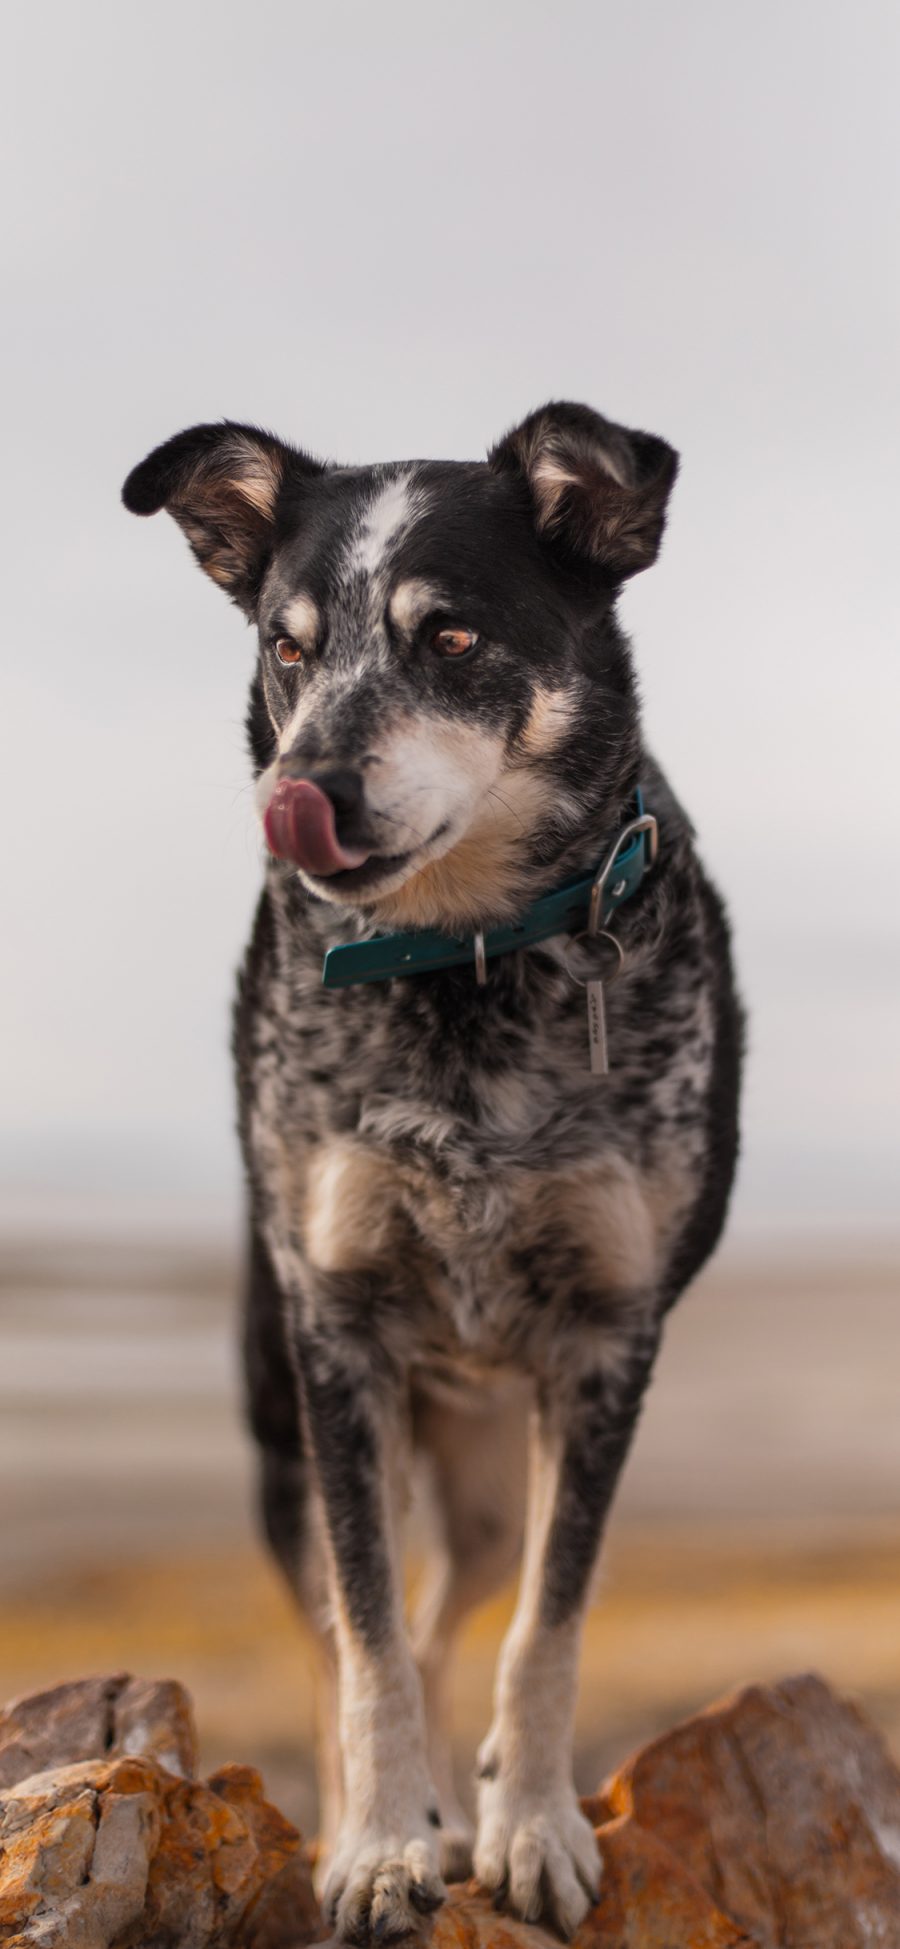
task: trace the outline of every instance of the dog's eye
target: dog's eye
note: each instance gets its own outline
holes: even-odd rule
[[[477,645],[479,639],[476,632],[461,628],[443,627],[434,631],[431,637],[431,647],[441,655],[448,657],[460,657],[469,654]]]
[[[299,647],[290,637],[282,636],[275,641],[275,652],[278,659],[283,665],[294,665],[302,661],[302,653]]]

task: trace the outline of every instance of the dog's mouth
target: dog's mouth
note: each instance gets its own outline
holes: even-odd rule
[[[448,822],[444,821],[421,845],[396,853],[386,853],[364,844],[353,846],[344,844],[337,836],[335,810],[329,797],[311,781],[285,778],[277,783],[262,817],[269,850],[278,858],[291,863],[309,877],[327,883],[329,890],[361,891],[401,872],[417,854],[444,836]]]
[[[264,813],[264,831],[270,850],[279,858],[290,862],[317,878],[329,878],[362,868],[370,856],[367,848],[345,846],[337,837],[335,807],[330,798],[310,780],[282,778],[276,784]]]

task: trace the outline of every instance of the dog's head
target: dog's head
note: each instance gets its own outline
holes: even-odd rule
[[[260,805],[270,846],[322,898],[367,911],[382,924],[472,927],[505,919],[592,835],[602,840],[634,784],[639,757],[637,706],[628,650],[612,611],[622,581],[654,562],[678,459],[665,441],[615,425],[584,406],[555,403],[533,414],[479,463],[415,462],[357,469],[322,464],[253,427],[227,423],[190,429],[159,448],[131,473],[123,491],[127,508],[146,515],[165,506],[182,527],[199,562],[258,626],[260,652],[249,712]]]

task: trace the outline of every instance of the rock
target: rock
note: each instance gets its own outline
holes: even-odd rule
[[[174,1949],[290,1949],[315,1935],[319,1918],[299,1834],[263,1798],[261,1778],[250,1768],[226,1767],[206,1782],[178,1780],[152,1758],[86,1762],[54,1769],[6,1789],[0,1798],[0,1944],[16,1949]]]
[[[171,1782],[165,1792],[165,1813],[159,1843],[150,1863],[145,1906],[137,1933],[126,1935],[117,1949],[142,1949],[148,1942],[165,1949],[219,1949],[238,1943],[242,1949],[292,1949],[299,1940],[309,1941],[319,1926],[319,1912],[312,1890],[309,1866],[297,1830],[264,1800],[262,1780],[252,1767],[226,1766],[204,1783]]]
[[[312,1884],[308,1858],[292,1825],[264,1799],[261,1778],[251,1767],[229,1765],[210,1776],[208,1785],[245,1818],[267,1872],[259,1891],[244,1910],[239,1938],[240,1949],[278,1949],[319,1940],[326,1934]]]
[[[121,1674],[73,1682],[15,1701],[0,1712],[0,1788],[32,1774],[76,1761],[132,1755],[155,1756],[171,1772],[191,1776],[196,1768],[196,1741],[190,1699],[185,1689],[173,1681],[151,1682]]]
[[[150,1860],[159,1838],[161,1815],[153,1761],[122,1760],[112,1762],[90,1761],[32,1776],[0,1794],[0,1941],[12,1949],[105,1949],[132,1925],[139,1925],[144,1910]]]
[[[820,1678],[805,1675],[768,1687],[750,1687],[651,1743],[635,1756],[586,1807],[602,1840],[620,1820],[653,1838],[759,1949],[895,1949],[900,1943],[900,1775],[877,1733],[853,1704],[834,1695]]]
[[[195,1744],[189,1699],[177,1683],[152,1684],[122,1675],[66,1685],[15,1703],[0,1716],[0,1938],[3,1949],[194,1949],[289,1949],[322,1931],[300,1835],[264,1798],[261,1778],[249,1767],[225,1766],[204,1782],[193,1779]]]
[[[647,1745],[583,1806],[595,1824],[604,1865],[601,1900],[578,1932],[574,1949],[897,1949],[900,1944],[900,1775],[861,1713],[812,1676],[743,1691]],[[204,1781],[196,1781],[189,1702],[180,1687],[147,1684],[121,1676],[56,1689],[11,1707],[0,1718],[0,1764],[8,1784],[0,1794],[0,1944],[5,1949],[301,1949],[327,1934],[315,1902],[300,1836],[263,1797],[262,1782],[251,1767],[227,1766]],[[498,1913],[475,1883],[453,1889],[429,1930],[429,1949],[551,1949],[553,1934]],[[13,1768],[51,1754],[51,1766],[13,1782]],[[146,1736],[146,1755],[129,1750]]]

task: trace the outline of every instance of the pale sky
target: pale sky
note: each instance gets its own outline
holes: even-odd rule
[[[155,0],[152,8],[83,3],[4,10],[1,142],[5,149],[4,686],[3,1072],[0,1130],[4,1220],[164,1208],[189,1222],[230,1224],[238,1183],[227,1047],[229,995],[261,868],[241,726],[253,642],[239,616],[196,569],[174,524],[131,520],[117,503],[123,475],[152,446],[191,421],[238,416],[343,460],[474,455],[547,396],[584,398],[612,417],[665,435],[683,454],[663,558],[626,593],[653,745],[698,824],[705,855],[730,901],[752,1022],[744,1165],[734,1217],[735,1237],[888,1235],[896,1218],[898,1061],[897,512],[897,10],[887,1],[774,0],[461,4]]]

